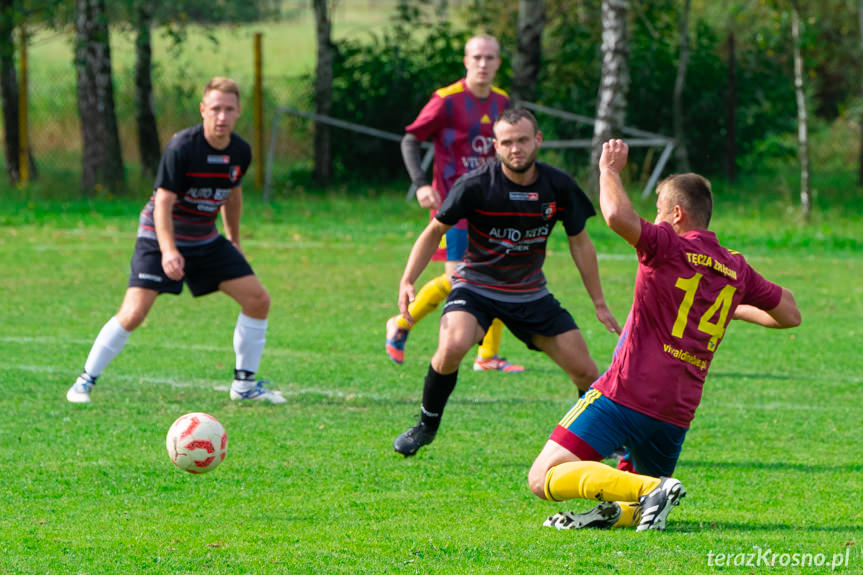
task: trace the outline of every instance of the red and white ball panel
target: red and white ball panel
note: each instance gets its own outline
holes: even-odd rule
[[[178,467],[191,473],[205,473],[215,468],[224,460],[227,450],[227,435],[223,426],[213,417],[205,413],[196,412],[181,416],[174,422],[168,432],[166,439],[166,447],[172,462]]]

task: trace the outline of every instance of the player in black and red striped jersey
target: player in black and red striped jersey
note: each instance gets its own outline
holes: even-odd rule
[[[143,322],[160,293],[180,294],[185,281],[195,298],[220,290],[233,298],[241,307],[234,334],[236,363],[230,397],[235,400],[254,400],[278,403],[286,402],[280,393],[266,388],[255,376],[264,349],[270,298],[240,249],[240,221],[243,203],[241,180],[251,162],[250,145],[232,131],[241,111],[238,85],[229,78],[215,77],[206,85],[200,105],[202,123],[174,134],[162,157],[151,198],[141,213],[127,290],[119,312],[103,326],[92,347],[82,373],[66,394],[71,403],[89,403],[91,391],[101,373],[123,348],[131,332]],[[215,222],[221,213],[225,235],[219,233]]]
[[[543,351],[561,367],[580,390],[587,390],[599,371],[573,318],[548,291],[542,269],[548,238],[556,222],[562,222],[569,240],[569,248],[600,322],[610,331],[618,334],[621,328],[606,305],[601,286],[595,249],[585,229],[586,220],[595,214],[594,206],[567,173],[535,160],[542,137],[532,113],[524,109],[508,109],[494,123],[494,145],[499,158],[459,178],[435,216],[414,244],[400,284],[399,308],[407,321],[413,321],[408,304],[415,298],[414,284],[431,258],[444,234],[461,219],[467,219],[468,244],[464,259],[453,274],[453,288],[446,301],[440,326],[438,347],[430,363],[423,393],[419,423],[395,439],[394,450],[408,457],[434,439],[448,398],[455,386],[460,362],[471,347],[485,336],[494,318],[498,318],[531,349]]]

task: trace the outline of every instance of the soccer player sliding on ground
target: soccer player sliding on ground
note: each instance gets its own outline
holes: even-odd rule
[[[702,395],[702,387],[715,352],[732,317],[771,328],[797,327],[802,319],[791,291],[761,277],[739,253],[722,247],[708,227],[712,213],[712,193],[708,180],[694,173],[673,175],[658,185],[654,224],[637,215],[621,183],[620,172],[627,162],[628,146],[621,139],[605,142],[600,160],[600,207],[608,226],[636,249],[638,264],[633,305],[609,368],[562,419],[529,470],[529,484],[534,495],[553,502],[576,498],[602,502],[586,513],[560,513],[548,519],[544,524],[562,529],[590,527],[637,526],[637,530],[664,529],[668,513],[686,493],[681,481],[671,477],[689,426]],[[621,471],[600,462],[621,445],[628,447],[636,473]]]

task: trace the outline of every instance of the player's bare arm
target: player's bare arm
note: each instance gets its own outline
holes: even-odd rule
[[[608,307],[604,297],[601,285],[595,248],[586,230],[582,230],[579,234],[569,237],[569,247],[572,258],[578,269],[584,285],[594,305],[597,318],[610,332],[620,334],[621,328]]]
[[[750,305],[739,305],[735,310],[733,318],[770,328],[781,329],[796,327],[801,324],[801,314],[791,291],[783,287],[780,302],[776,307],[770,310],[763,310]]]
[[[177,199],[177,195],[173,192],[159,187],[155,193],[153,218],[157,238],[162,255],[162,266],[166,274],[170,279],[177,280],[181,279],[184,275],[185,260],[176,246],[172,216],[173,207]]]
[[[240,246],[240,223],[243,205],[243,195],[241,186],[236,186],[232,190],[230,195],[225,203],[220,208],[224,229],[224,236],[242,253]]]
[[[414,319],[410,314],[408,309],[409,305],[415,298],[415,291],[414,284],[427,266],[438,247],[443,236],[451,227],[433,218],[418,238],[413,246],[400,283],[398,305],[400,311],[407,322],[413,326]]]
[[[641,230],[641,219],[635,210],[622,184],[620,173],[626,164],[628,155],[628,145],[620,139],[613,139],[604,143],[599,165],[600,208],[607,225],[634,247],[640,238]]]

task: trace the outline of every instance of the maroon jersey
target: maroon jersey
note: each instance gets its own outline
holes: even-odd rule
[[[703,384],[712,359],[737,306],[742,303],[768,311],[779,304],[782,292],[781,287],[766,280],[753,269],[740,254],[722,247],[713,232],[697,229],[679,237],[668,223],[654,225],[642,219],[642,232],[636,248],[639,262],[633,305],[617,346],[611,365],[593,386],[615,402],[665,422],[688,428],[701,399]]]
[[[490,96],[484,99],[477,98],[466,88],[465,79],[437,90],[414,121],[404,129],[422,141],[433,139],[435,156],[432,187],[445,199],[456,180],[462,175],[493,160],[495,156],[492,127],[495,120],[509,106],[509,98],[503,90],[493,87]],[[457,227],[464,227],[463,222]]]

